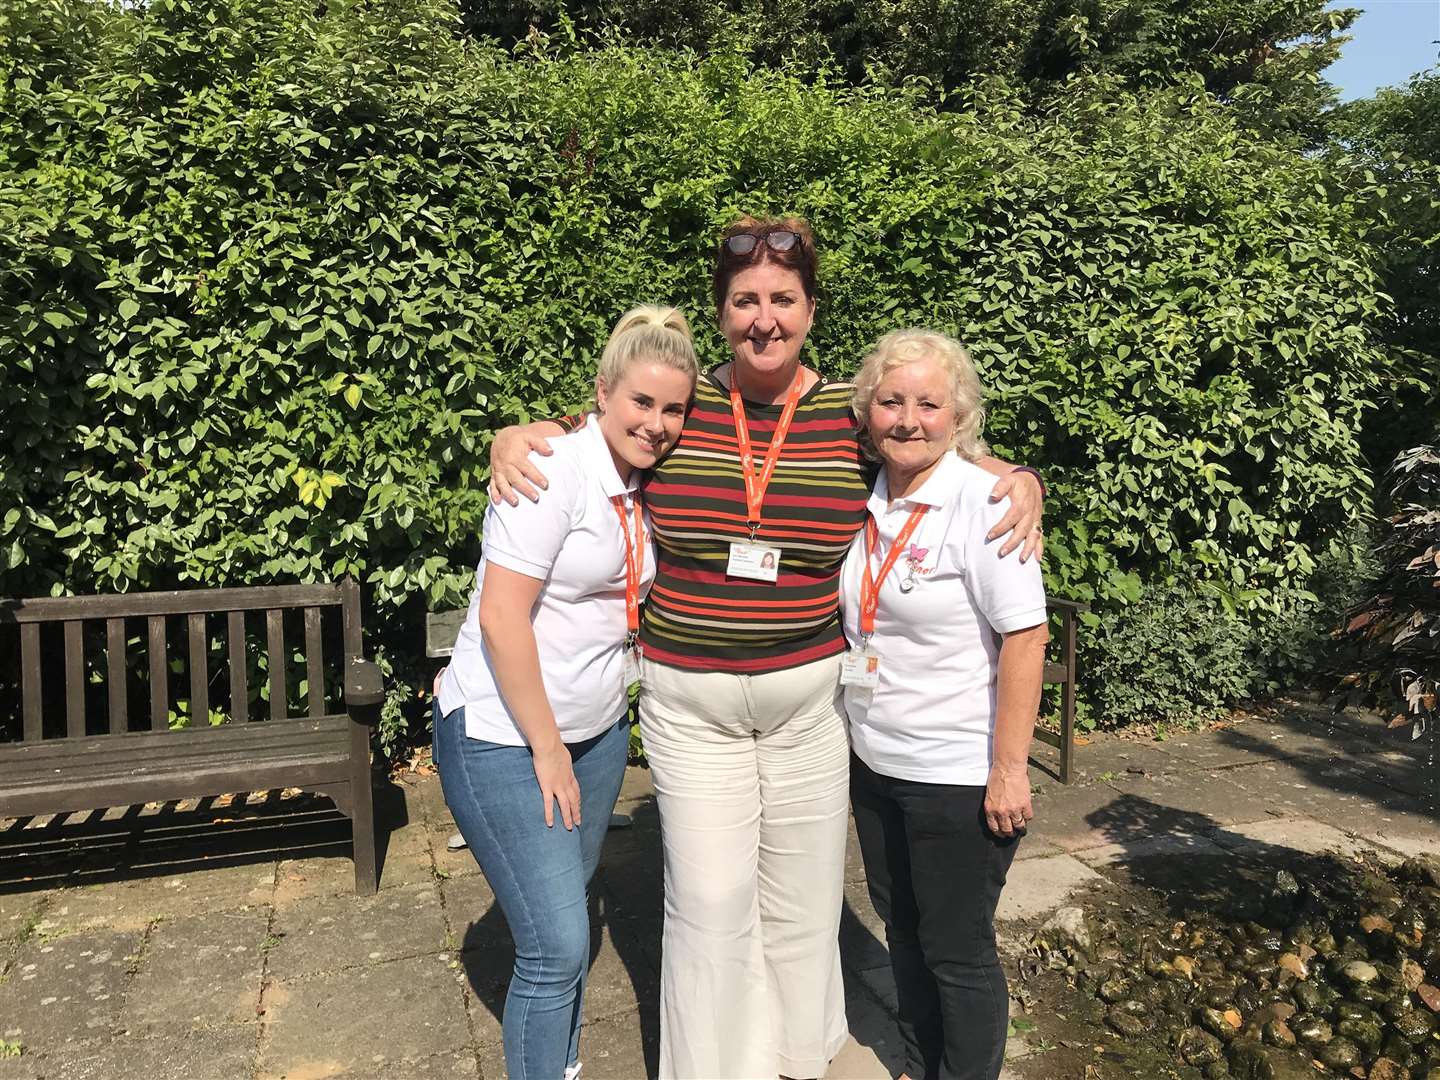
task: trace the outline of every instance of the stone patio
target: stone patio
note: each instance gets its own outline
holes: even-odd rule
[[[382,789],[380,813],[389,826],[380,891],[374,898],[353,896],[348,824],[321,798],[265,796],[0,824],[0,1078],[195,1080],[348,1077],[496,1078],[504,1075],[499,1018],[512,957],[504,922],[470,854],[445,849],[453,825],[434,777],[408,773]],[[1032,926],[1079,888],[1131,875],[1142,862],[1182,870],[1233,854],[1373,849],[1387,858],[1440,847],[1440,805],[1433,738],[1413,745],[1372,718],[1293,700],[1270,716],[1158,743],[1098,738],[1078,751],[1079,776],[1066,788],[1035,768],[1037,819],[1015,865],[1000,908],[1002,945],[1014,950]],[[587,1080],[630,1080],[655,1074],[661,894],[658,818],[645,770],[631,769],[621,801],[633,827],[611,832],[595,890],[593,959],[582,1052]],[[852,1038],[826,1075],[861,1080],[890,1077],[898,1067],[891,982],[881,926],[868,902],[858,850],[851,838],[842,933]],[[1045,1052],[1012,1038],[1012,1059]]]

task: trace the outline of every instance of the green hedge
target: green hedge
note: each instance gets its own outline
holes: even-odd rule
[[[1048,572],[1054,590],[1112,606],[1138,597],[1142,581],[1194,572],[1242,609],[1303,590],[1319,559],[1367,512],[1371,493],[1355,440],[1381,358],[1369,327],[1383,309],[1353,190],[1336,190],[1323,164],[1258,140],[1196,86],[1136,98],[1104,84],[1080,84],[1055,112],[1028,116],[1002,86],[985,87],[965,111],[937,115],[904,91],[856,90],[750,69],[742,59],[627,50],[508,54],[468,42],[440,0],[318,5],[291,0],[159,0],[143,7],[22,0],[0,12],[0,595],[362,576],[377,610],[378,636],[413,680],[422,609],[461,602],[478,552],[488,438],[495,428],[582,401],[609,322],[637,300],[677,301],[693,314],[707,360],[725,355],[705,300],[708,258],[717,228],[739,210],[807,213],[823,240],[825,292],[810,359],[843,376],[881,332],[915,322],[954,331],[972,345],[992,393],[990,436],[999,453],[1044,467],[1050,482]]]

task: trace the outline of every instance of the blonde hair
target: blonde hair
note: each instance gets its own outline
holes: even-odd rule
[[[689,376],[693,385],[698,379],[699,370],[691,330],[683,313],[678,308],[658,305],[639,305],[626,312],[616,323],[605,346],[597,370],[597,381],[603,381],[610,389],[617,385],[633,362],[643,360],[658,363],[678,370]]]
[[[852,407],[861,425],[861,446],[871,458],[877,457],[867,427],[868,411],[879,383],[890,372],[905,365],[929,359],[937,361],[948,376],[956,421],[951,446],[965,459],[974,461],[988,453],[988,447],[981,436],[984,425],[983,391],[975,368],[967,351],[958,341],[944,334],[924,329],[900,329],[884,335],[865,359],[854,381]]]

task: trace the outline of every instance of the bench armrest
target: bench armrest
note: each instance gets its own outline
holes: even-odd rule
[[[361,659],[351,659],[346,662],[344,684],[346,705],[351,708],[379,706],[383,701],[385,695],[381,671],[374,662]]]
[[[1084,612],[1090,610],[1090,604],[1053,596],[1047,598],[1047,606],[1052,609],[1060,611]]]

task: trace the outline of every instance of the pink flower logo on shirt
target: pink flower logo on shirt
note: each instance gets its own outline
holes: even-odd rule
[[[925,568],[921,565],[928,552],[928,548],[912,544],[904,552],[907,568],[911,574],[918,572],[924,574],[928,574],[931,568]]]

